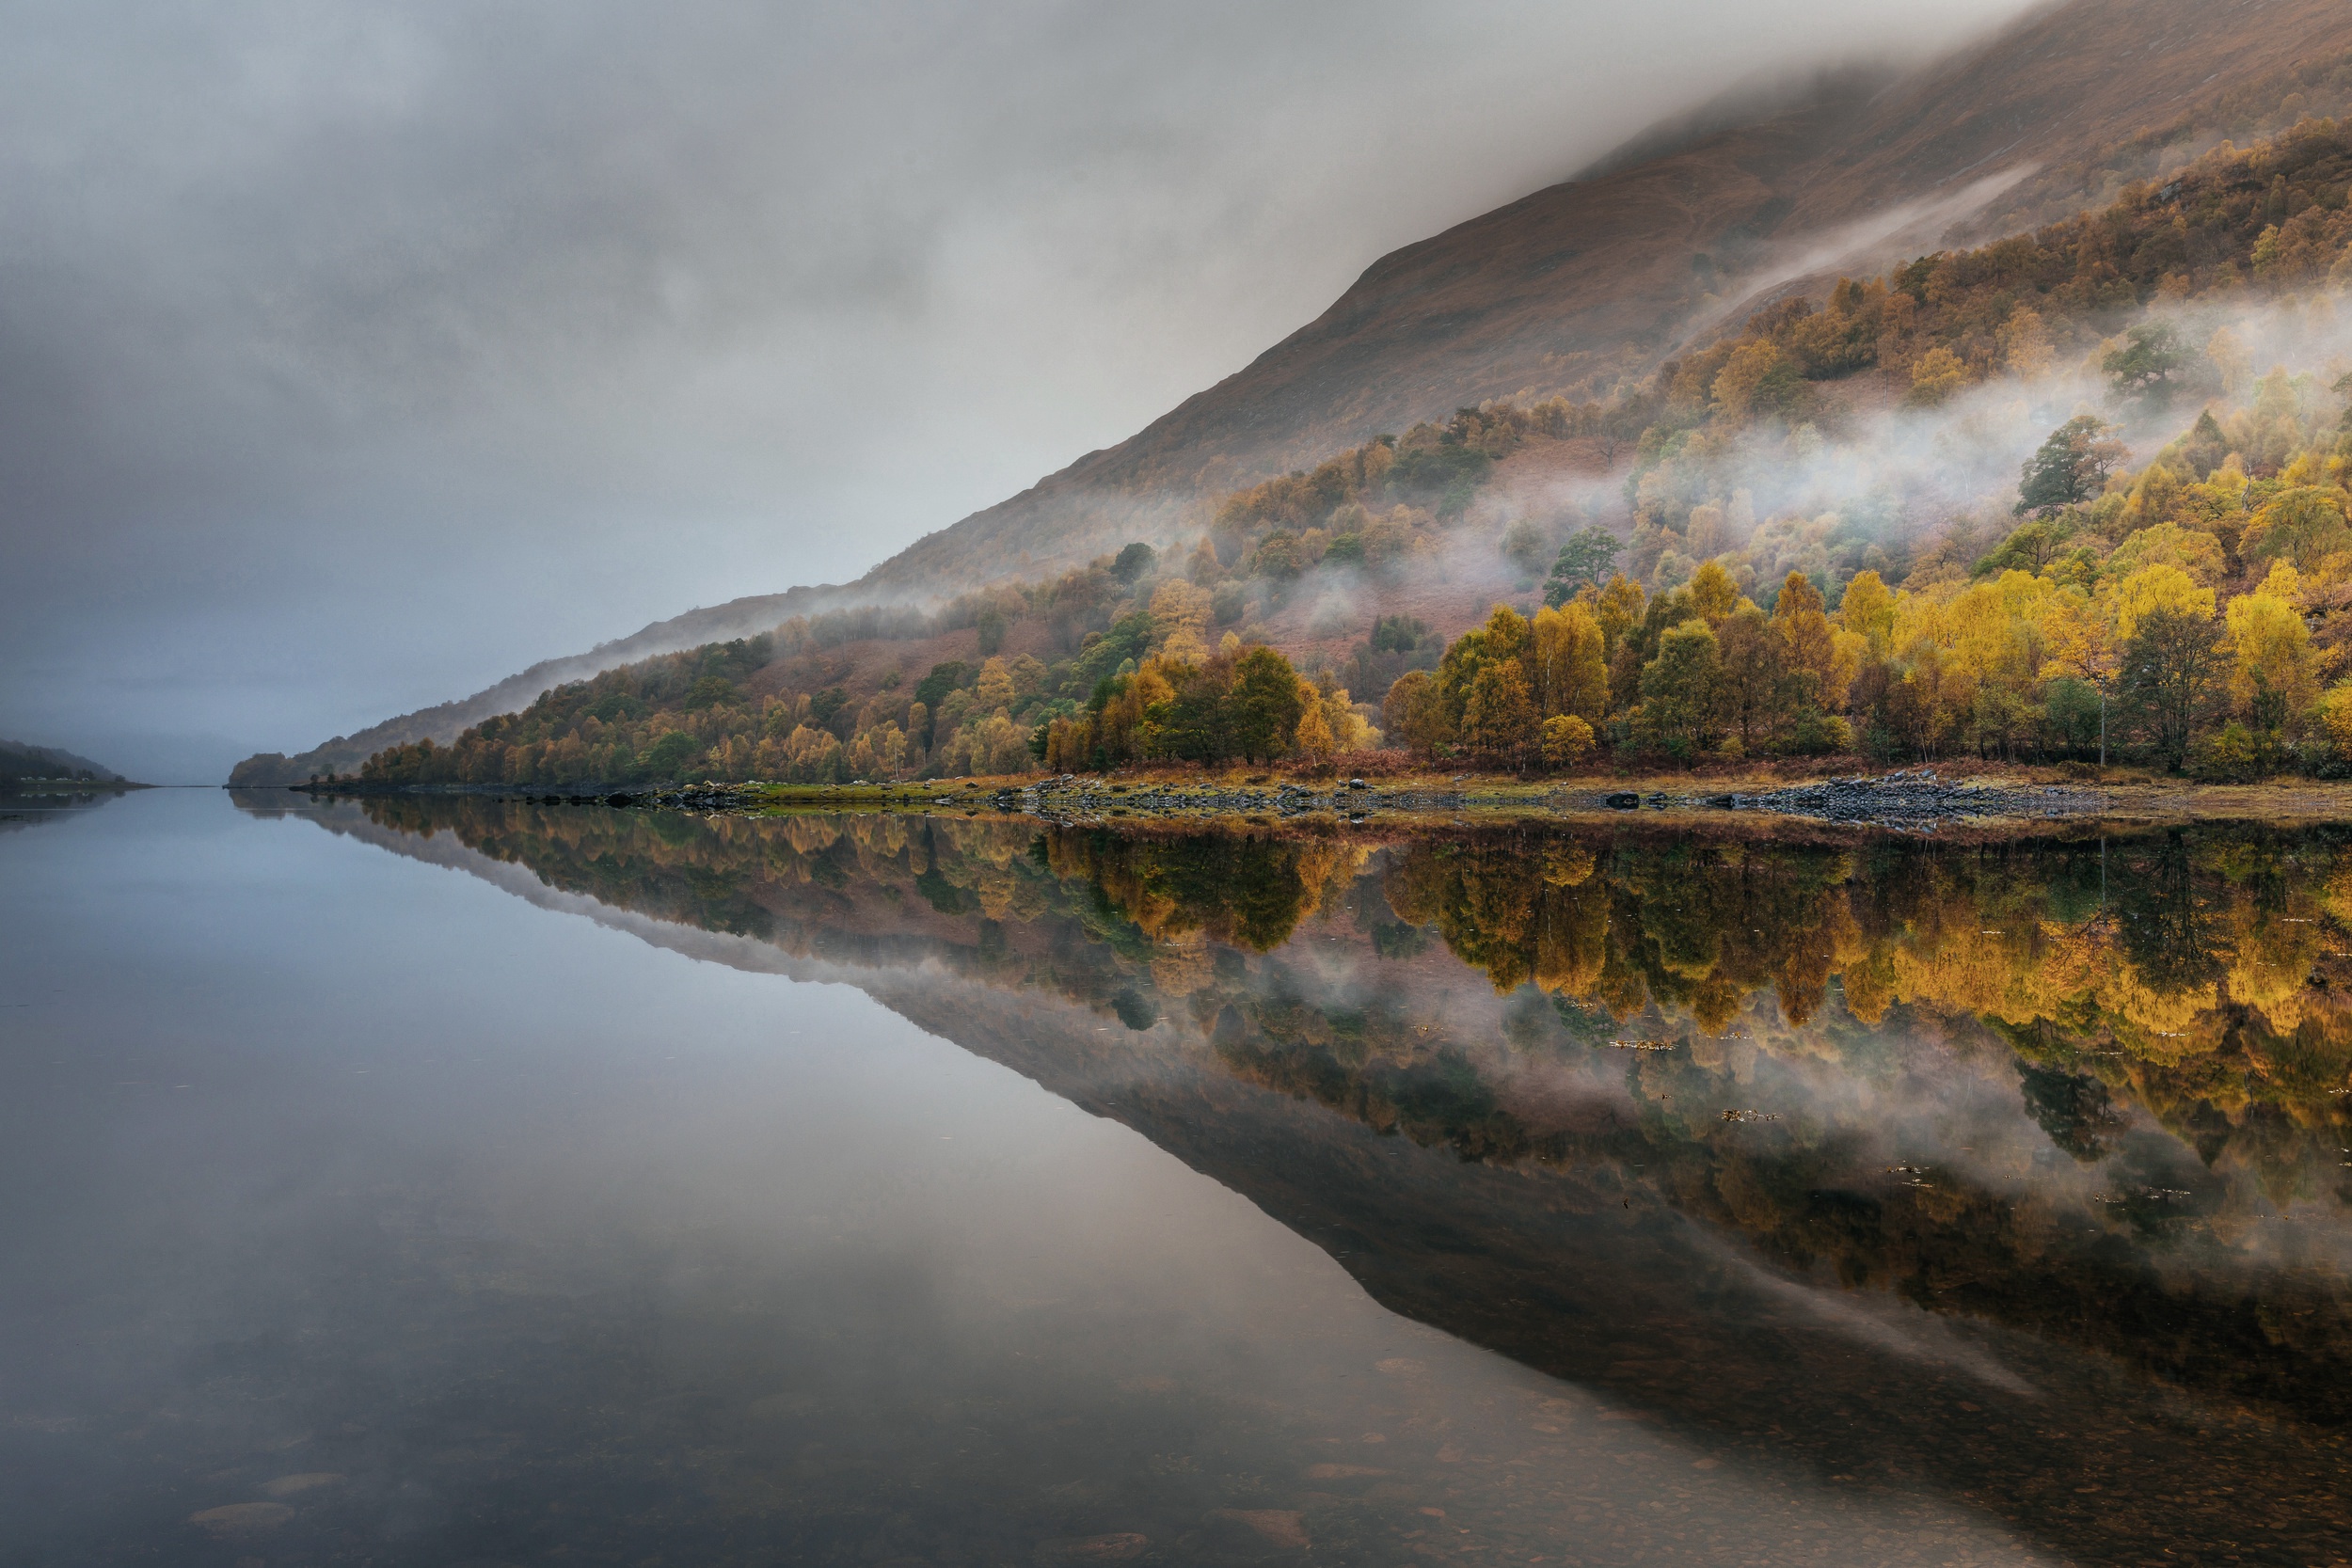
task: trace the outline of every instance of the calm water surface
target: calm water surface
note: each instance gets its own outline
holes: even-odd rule
[[[723,819],[474,800],[310,804],[190,790],[0,815],[0,1564],[713,1563],[2328,1563],[2351,1559],[2352,832],[2227,830],[1993,848],[1653,833],[1637,825],[1295,839],[1195,829],[1080,831],[987,817]]]

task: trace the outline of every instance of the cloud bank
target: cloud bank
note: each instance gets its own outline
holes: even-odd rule
[[[244,751],[298,747],[705,602],[854,574],[905,544],[1136,428],[1315,314],[1378,254],[1569,174],[1641,127],[1760,72],[1948,42],[2015,13],[2017,0],[1821,0],[1795,19],[1718,0],[1671,0],[1635,13],[1598,5],[1116,8],[1094,3],[882,4],[866,8],[600,4],[88,7],[27,0],[0,15],[0,726],[156,778],[215,779]]]

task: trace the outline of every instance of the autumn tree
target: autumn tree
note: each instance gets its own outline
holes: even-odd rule
[[[1662,631],[1657,657],[1644,665],[1641,674],[1642,713],[1645,725],[1679,756],[1704,751],[1716,730],[1722,681],[1722,665],[1716,634],[1704,620],[1690,619]]]
[[[1296,674],[1287,658],[1275,649],[1262,645],[1248,649],[1236,663],[1231,701],[1231,736],[1237,752],[1252,763],[1271,760],[1291,743],[1303,711]]]
[[[1319,768],[1327,768],[1337,749],[1337,741],[1319,702],[1307,702],[1302,700],[1303,711],[1295,729],[1294,746],[1300,756]]]
[[[1411,671],[1399,677],[1391,686],[1382,705],[1382,724],[1391,741],[1423,755],[1436,754],[1454,743],[1454,730],[1447,713],[1441,690],[1429,672]]]
[[[1847,584],[1836,613],[1839,626],[1869,641],[1875,646],[1884,646],[1895,618],[1895,595],[1875,570],[1865,570],[1856,574]]]
[[[1791,571],[1786,578],[1773,605],[1772,625],[1785,648],[1787,668],[1795,684],[1791,700],[1830,712],[1841,708],[1865,640],[1847,632],[1841,646],[1840,629],[1828,619],[1822,595],[1801,572]],[[1876,574],[1862,574],[1876,585]]]
[[[1735,612],[1744,601],[1737,582],[1719,562],[1710,560],[1701,564],[1688,585],[1692,609],[1712,626],[1718,626]]]
[[[1545,718],[1565,714],[1576,714],[1589,725],[1597,724],[1607,712],[1608,688],[1603,629],[1589,609],[1580,601],[1558,609],[1548,607],[1537,611],[1525,662],[1536,711]]]
[[[2158,753],[2173,769],[2182,767],[2197,725],[2204,721],[2230,666],[2220,629],[2210,617],[2186,610],[2161,608],[2139,618],[2122,658],[2123,688],[2143,715]]]
[[[1787,644],[1780,633],[1754,604],[1745,604],[1716,629],[1720,675],[1716,708],[1723,721],[1737,734],[1743,752],[1752,752],[1758,744],[1778,730],[1786,717],[1792,694]]]
[[[1794,423],[1809,408],[1814,394],[1799,370],[1777,344],[1766,340],[1749,340],[1734,349],[1712,383],[1712,408],[1716,417],[1735,425],[1761,419],[1775,419]]]
[[[2044,661],[2040,674],[2049,684],[2044,714],[2063,728],[2071,745],[2075,739],[2074,720],[2095,721],[2099,762],[2104,767],[2107,760],[2107,707],[2122,660],[2111,618],[2077,591],[2054,602],[2042,624]],[[2088,705],[2076,701],[2078,693],[2089,693]]]
[[[1467,693],[1460,734],[1463,745],[1471,752],[1514,768],[1524,766],[1538,737],[1538,720],[1522,666],[1517,658],[1490,661],[1478,670]]]
[[[1947,347],[1937,345],[1920,356],[1913,366],[1912,384],[1904,401],[1913,407],[1936,407],[1944,404],[1968,385],[1970,377],[1966,363]]]
[[[2015,307],[1995,334],[2005,369],[2023,379],[2031,380],[2047,371],[2055,356],[2042,315],[2021,303]]]
[[[2249,559],[2287,561],[2307,571],[2328,553],[2352,546],[2352,528],[2347,528],[2345,492],[2333,486],[2307,484],[2292,487],[2276,496],[2254,514],[2240,541],[2240,553]]]
[[[1573,714],[1558,714],[1545,720],[1542,724],[1540,744],[1542,759],[1547,767],[1556,768],[1570,768],[1581,762],[1594,749],[1594,732],[1584,720]]]
[[[2282,562],[2274,567],[2260,589],[2233,600],[2225,612],[2232,663],[2230,685],[2233,705],[2266,748],[2286,728],[2289,719],[2309,709],[2318,696],[2317,662],[2311,631],[2295,601],[2300,583],[2295,569]]]

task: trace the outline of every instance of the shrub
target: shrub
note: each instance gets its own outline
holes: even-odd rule
[[[2263,771],[2254,737],[2244,726],[2233,721],[2190,748],[2186,768],[2192,776],[2202,782],[2230,783],[2250,782]]]
[[[1792,755],[1816,756],[1845,753],[1852,750],[1854,742],[1851,725],[1842,717],[1809,711],[1801,716],[1792,727],[1785,743],[1785,751]]]
[[[1592,751],[1595,738],[1591,726],[1581,717],[1563,714],[1544,720],[1541,732],[1541,752],[1545,766],[1556,768],[1572,767],[1583,760]]]

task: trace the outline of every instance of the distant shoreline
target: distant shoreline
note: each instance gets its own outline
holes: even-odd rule
[[[122,792],[166,787],[146,783],[124,780],[24,779],[0,781],[0,796],[13,796],[107,792]]]

